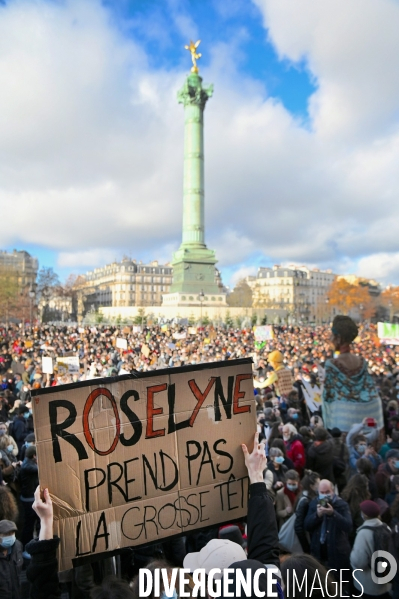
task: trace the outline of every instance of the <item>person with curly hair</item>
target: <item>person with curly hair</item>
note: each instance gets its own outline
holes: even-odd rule
[[[381,399],[371,374],[369,373],[367,361],[362,357],[351,352],[351,345],[358,334],[358,327],[349,316],[337,315],[334,319],[332,327],[332,342],[335,352],[339,354],[332,359],[327,360],[325,364],[325,377],[323,395],[323,416],[326,428],[330,430],[336,427],[344,432],[348,432],[352,426],[367,417],[379,430],[383,429],[384,423]]]

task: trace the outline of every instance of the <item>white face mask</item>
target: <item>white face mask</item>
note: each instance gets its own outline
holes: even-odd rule
[[[290,435],[283,434],[283,437],[284,441],[288,441],[290,439]]]

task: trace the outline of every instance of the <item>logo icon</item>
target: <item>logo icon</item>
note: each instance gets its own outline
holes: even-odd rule
[[[391,582],[395,576],[397,571],[397,564],[396,560],[393,555],[386,551],[380,550],[374,552],[371,559],[371,576],[374,583],[381,584],[386,584]]]

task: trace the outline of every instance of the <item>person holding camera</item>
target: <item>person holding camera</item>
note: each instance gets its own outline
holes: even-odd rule
[[[351,549],[348,536],[352,528],[352,519],[349,506],[346,502],[335,494],[333,482],[323,479],[319,483],[318,496],[310,502],[308,511],[304,524],[311,537],[310,546],[311,555],[329,568],[342,569],[350,568],[349,558]]]

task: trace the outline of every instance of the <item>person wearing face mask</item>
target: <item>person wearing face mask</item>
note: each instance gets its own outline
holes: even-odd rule
[[[19,577],[23,565],[22,550],[22,544],[16,539],[15,534],[18,528],[14,522],[7,520],[0,520],[0,595],[1,599],[21,599],[21,591]]]
[[[327,480],[321,480],[319,485],[318,496],[310,502],[308,511],[305,521],[305,528],[310,534],[310,551],[312,556],[329,568],[342,569],[350,568],[349,558],[350,552],[350,545],[348,536],[353,526],[349,507],[346,501],[335,495],[333,482]]]
[[[283,488],[286,481],[286,475],[288,468],[284,464],[284,456],[281,450],[273,446],[269,451],[269,459],[265,475],[266,488],[273,497],[275,499],[277,491]]]
[[[292,424],[285,424],[282,429],[283,438],[286,449],[287,455],[292,461],[296,470],[300,476],[305,466],[306,459],[305,454],[305,450],[301,438],[296,429]]]
[[[384,499],[391,489],[391,484],[394,476],[399,474],[399,450],[393,449],[388,451],[386,455],[386,462],[380,465],[377,472],[375,476],[375,480],[377,485],[378,494],[381,499]]]
[[[288,470],[286,474],[286,481],[284,486],[277,491],[276,496],[276,512],[278,519],[279,529],[287,519],[291,516],[294,511],[300,491],[299,484],[299,474],[294,470]]]
[[[26,449],[31,446],[35,446],[35,435],[34,433],[30,433],[25,437],[25,442],[21,449],[20,456],[20,460],[23,461],[25,457]]]

